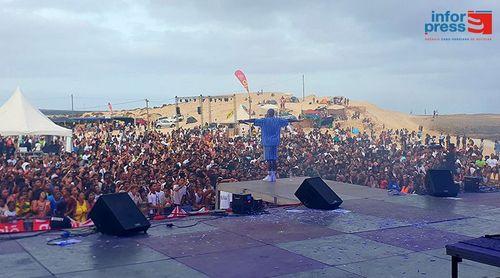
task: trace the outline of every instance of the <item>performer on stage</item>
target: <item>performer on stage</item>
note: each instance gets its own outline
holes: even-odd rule
[[[275,182],[276,178],[277,162],[278,154],[277,154],[280,141],[280,132],[282,127],[288,126],[289,122],[288,120],[277,117],[275,117],[275,112],[272,108],[267,111],[266,117],[261,119],[255,119],[241,120],[240,123],[254,123],[255,126],[259,126],[261,128],[262,144],[264,152],[265,159],[268,165],[268,175],[263,179],[264,181]]]

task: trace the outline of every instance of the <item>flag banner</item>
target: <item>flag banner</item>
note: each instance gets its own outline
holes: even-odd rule
[[[178,206],[175,207],[175,208],[167,218],[176,218],[185,217],[189,215],[183,210],[183,209]]]
[[[235,73],[235,75],[247,92],[248,94],[249,92],[249,88],[247,79],[245,75],[241,70],[237,70]]]
[[[110,112],[113,113],[113,109],[111,104],[112,103],[108,102],[108,107]]]

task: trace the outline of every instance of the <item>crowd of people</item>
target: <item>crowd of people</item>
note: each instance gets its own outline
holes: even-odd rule
[[[68,216],[77,221],[85,222],[92,207],[101,195],[118,192],[128,192],[131,198],[146,215],[167,214],[178,205],[187,210],[209,209],[214,207],[217,183],[223,182],[261,179],[267,173],[258,135],[230,136],[225,127],[206,129],[182,129],[165,132],[150,130],[146,132],[139,127],[115,123],[75,125],[72,151],[46,155],[20,154],[14,150],[21,143],[15,138],[0,138],[0,221],[6,221],[13,218],[28,217]],[[424,135],[422,131],[396,130],[386,130],[379,133],[351,133],[349,129],[336,127],[326,130],[316,129],[306,132],[298,128],[283,133],[279,152],[278,177],[299,176],[320,176],[327,179],[384,189],[397,188],[406,193],[425,194],[424,177],[427,169],[445,167],[454,170],[456,181],[462,181],[465,176],[481,176],[486,183],[497,183],[499,170],[498,154],[483,156],[482,146],[469,139],[462,137]],[[23,143],[28,142],[34,146],[39,146],[44,138],[24,137]],[[62,142],[52,138],[52,144],[62,146]]]

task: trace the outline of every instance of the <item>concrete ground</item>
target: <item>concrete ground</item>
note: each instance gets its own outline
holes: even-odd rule
[[[427,196],[389,196],[382,190],[353,186],[339,186],[335,189],[344,199],[342,210],[330,211],[317,211],[299,207],[268,208],[268,214],[252,216],[233,217],[219,217],[202,216],[173,221],[178,227],[169,228],[162,223],[153,226],[148,233],[126,238],[120,238],[98,234],[80,238],[80,243],[63,247],[46,245],[48,239],[57,237],[60,233],[52,233],[30,238],[0,241],[0,277],[230,277],[447,277],[451,277],[451,265],[449,256],[445,255],[444,245],[490,233],[500,233],[500,193],[461,194],[458,198],[438,198]],[[500,277],[500,268],[485,265],[464,260],[459,267],[459,277]]]

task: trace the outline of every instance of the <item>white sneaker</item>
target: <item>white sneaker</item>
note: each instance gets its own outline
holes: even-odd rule
[[[263,181],[272,182],[272,176],[270,172],[269,173],[263,180]]]

